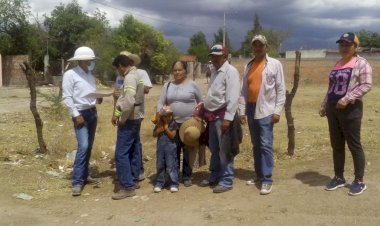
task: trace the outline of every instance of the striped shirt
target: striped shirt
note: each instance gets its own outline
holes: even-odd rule
[[[355,103],[356,100],[362,100],[363,96],[371,90],[372,86],[372,69],[370,65],[366,59],[358,55],[357,54],[356,60],[352,72],[346,94],[340,99],[345,103]],[[322,109],[325,109],[328,101],[328,92],[327,92],[321,106]],[[337,64],[340,62],[338,60]]]

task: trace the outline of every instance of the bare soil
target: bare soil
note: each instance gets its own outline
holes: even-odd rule
[[[380,182],[380,155],[378,151],[380,130],[378,120],[380,103],[377,101],[380,91],[377,87],[367,96],[362,131],[362,138],[367,160],[365,181],[369,189],[358,197],[347,196],[348,186],[331,192],[324,191],[324,186],[329,180],[333,172],[326,120],[318,117],[317,113],[319,104],[326,89],[326,85],[301,85],[294,101],[293,108],[296,126],[296,154],[291,157],[286,155],[287,142],[285,116],[275,128],[275,153],[274,186],[271,194],[264,196],[260,195],[258,187],[248,186],[244,183],[253,176],[251,148],[246,126],[241,152],[235,160],[235,177],[233,190],[220,194],[213,194],[211,188],[200,188],[197,184],[208,176],[208,166],[194,169],[193,186],[185,188],[182,184],[178,193],[173,194],[167,189],[158,194],[154,193],[152,184],[155,174],[155,141],[151,136],[152,123],[148,122],[162,86],[154,86],[147,99],[147,114],[142,126],[142,135],[147,179],[143,181],[135,197],[117,201],[111,199],[116,184],[113,163],[113,149],[116,133],[110,124],[112,100],[106,98],[103,104],[98,106],[99,122],[93,156],[91,162],[93,174],[103,182],[98,186],[86,185],[80,197],[71,197],[70,174],[70,164],[66,159],[66,155],[76,148],[72,125],[67,114],[62,119],[53,117],[46,108],[39,108],[45,123],[44,132],[50,152],[46,155],[39,154],[34,151],[37,147],[33,117],[28,109],[28,89],[0,88],[0,225],[319,225],[380,225]],[[349,184],[353,179],[353,166],[350,154],[347,150],[346,163],[346,178]],[[31,201],[15,198],[20,192],[34,197]],[[206,88],[205,80],[197,80],[204,95]]]

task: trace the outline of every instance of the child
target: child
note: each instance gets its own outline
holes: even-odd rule
[[[178,192],[178,185],[179,187],[178,177],[179,171],[178,173],[177,152],[177,146],[175,138],[178,127],[176,123],[173,119],[173,113],[169,106],[164,105],[159,113],[159,118],[158,122],[155,127],[153,132],[153,136],[157,138],[157,159],[156,164],[157,172],[154,189],[156,193],[160,192],[165,183],[165,166],[171,180],[170,190],[173,194],[173,192]]]

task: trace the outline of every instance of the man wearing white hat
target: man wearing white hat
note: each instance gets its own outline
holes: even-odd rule
[[[102,102],[101,98],[97,99],[88,94],[96,92],[96,84],[94,76],[92,74],[95,64],[95,54],[91,48],[83,46],[76,49],[74,56],[67,61],[77,61],[78,65],[64,73],[62,87],[62,98],[69,111],[73,121],[78,145],[73,168],[72,187],[72,196],[79,196],[86,181],[89,176],[89,162],[97,125],[97,113],[95,105]]]
[[[260,194],[265,195],[271,193],[273,180],[272,175],[274,165],[273,154],[274,156],[273,145],[273,124],[279,122],[282,109],[285,103],[285,86],[283,70],[281,62],[276,59],[272,58],[267,55],[268,45],[266,37],[262,35],[255,35],[251,41],[252,51],[255,57],[244,66],[243,83],[241,94],[239,101],[239,112],[241,116],[241,122],[246,124],[247,118],[253,147],[254,167],[256,174],[256,178],[247,181],[247,185],[259,184],[261,187]]]

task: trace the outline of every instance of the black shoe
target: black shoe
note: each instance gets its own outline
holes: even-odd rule
[[[217,185],[213,190],[213,193],[222,193],[228,191],[232,189],[232,187],[226,187],[221,185]]]

